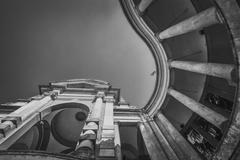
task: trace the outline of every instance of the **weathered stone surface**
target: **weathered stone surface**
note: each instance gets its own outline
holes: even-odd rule
[[[222,115],[201,104],[189,97],[171,88],[169,88],[168,93],[170,95],[183,104],[191,110],[206,120],[219,128],[221,128],[221,126],[223,123],[223,122],[227,121],[227,118],[226,118]]]
[[[169,38],[183,34],[196,30],[202,29],[202,28],[210,26],[221,22],[221,20],[217,12],[216,8],[213,7],[201,12],[196,15],[185,20],[177,24],[170,27],[163,31],[159,34],[159,37],[161,40]]]
[[[209,63],[204,63],[189,61],[170,61],[169,63],[170,67],[174,68],[188,71],[198,73],[207,75],[216,77],[223,78],[229,80],[233,80],[233,76],[235,72],[234,71],[234,65],[230,64]],[[235,79],[234,81],[236,81]]]
[[[164,152],[163,148],[162,148],[154,134],[154,133],[151,129],[148,123],[146,122],[142,123],[139,123],[139,128],[141,132],[144,142],[146,146],[146,148],[152,160],[157,160],[161,159],[162,160],[166,160],[168,159],[165,153]]]

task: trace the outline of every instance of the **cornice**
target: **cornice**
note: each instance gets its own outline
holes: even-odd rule
[[[140,36],[143,39],[150,49],[154,58],[156,67],[156,81],[154,90],[147,104],[143,107],[142,112],[146,113],[147,114],[151,117],[153,117],[161,107],[165,99],[167,92],[167,91],[169,84],[169,69],[166,55],[162,45],[159,40],[151,30],[140,16],[138,11],[132,0],[120,0],[121,5],[125,14],[128,19],[129,23],[131,24],[134,29]]]

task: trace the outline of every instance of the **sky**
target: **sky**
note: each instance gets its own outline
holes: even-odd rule
[[[0,81],[0,103],[13,101],[19,98],[27,98],[38,94],[38,84],[46,84],[52,81],[82,78],[90,78],[104,80],[110,82],[114,88],[121,88],[121,94],[131,105],[135,105],[141,107],[145,105],[151,96],[155,83],[155,75],[151,76],[151,74],[155,69],[155,64],[151,52],[147,46],[134,30],[128,22],[122,10],[118,0],[25,0],[0,0],[0,7],[0,72],[1,76]]]

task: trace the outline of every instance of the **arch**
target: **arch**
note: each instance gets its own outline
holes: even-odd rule
[[[90,110],[89,104],[80,103],[78,100],[73,100],[69,101],[63,101],[65,102],[59,101],[55,101],[55,103],[52,103],[39,110],[40,116],[40,120],[35,122],[35,123],[28,124],[28,128],[30,129],[25,130],[23,134],[26,133],[35,125],[36,125],[39,132],[39,140],[36,141],[37,145],[36,149],[40,150],[44,150],[47,148],[50,137],[50,129],[51,129],[48,123],[45,122],[45,120],[43,120],[43,118],[55,111],[56,111],[68,108],[78,108],[85,113],[86,117],[88,114],[88,113]],[[16,132],[18,132],[17,130]]]
[[[7,149],[10,150],[46,150],[47,147],[49,142],[50,134],[50,127],[48,123],[48,122],[43,120],[36,123],[16,141]],[[32,137],[32,138],[30,142],[29,139],[25,139],[30,137]],[[28,142],[29,140],[30,144],[27,144],[27,140]],[[30,130],[30,134],[29,132]],[[32,136],[31,135],[32,133]]]
[[[74,113],[76,116],[76,112],[79,112],[74,108],[75,109],[69,108],[71,109],[64,109],[59,112],[55,115],[51,121],[51,131],[54,138],[56,140],[61,144],[68,147],[72,147],[72,148],[77,145],[76,144],[79,138],[79,136],[84,125],[84,121],[80,121],[74,117]],[[64,121],[67,119],[67,122]],[[68,133],[71,132],[71,134]]]
[[[90,110],[90,108],[85,104],[81,102],[77,102],[77,100],[75,101],[69,101],[63,102],[59,104],[56,104],[48,107],[52,108],[51,109],[51,111],[54,111],[62,109],[71,108],[78,108],[86,110],[88,113]]]
[[[69,140],[69,138],[65,137],[64,137],[61,135],[65,133],[59,133],[59,126],[64,125],[61,127],[67,127],[69,126],[68,123],[59,123],[63,121],[61,119],[68,114],[72,114],[66,118],[72,122],[76,122],[73,124],[75,124],[79,127],[82,126],[83,128],[83,123],[86,119],[90,110],[90,109],[87,105],[74,100],[71,101],[63,102],[62,102],[55,104],[52,105],[47,107],[43,110],[40,112],[44,113],[44,111],[49,110],[51,110],[45,116],[50,114],[56,111],[61,110],[61,111],[56,114],[51,121],[51,131],[54,138],[61,144],[65,146],[72,147],[73,147],[76,145],[77,141],[75,142]],[[79,131],[76,128],[75,132]],[[79,121],[80,122],[79,124],[75,123],[78,122]],[[72,115],[73,114],[75,114],[75,116]],[[76,135],[80,135],[80,132],[79,134]],[[80,130],[82,129],[80,128],[79,128]]]
[[[77,108],[81,109],[87,113],[91,110],[91,106],[88,106],[90,105],[84,102],[82,102],[76,99],[72,99],[74,100],[64,101],[60,101],[56,100],[52,103],[39,110],[39,111],[41,114],[41,118],[43,118],[48,115],[55,111],[68,108]]]

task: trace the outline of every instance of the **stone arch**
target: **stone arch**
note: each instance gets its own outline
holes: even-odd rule
[[[76,144],[80,134],[88,115],[90,108],[86,103],[82,103],[77,100],[73,100],[69,101],[61,102],[56,102],[53,104],[44,108],[41,112],[44,116],[41,117],[45,117],[50,114],[58,111],[51,120],[51,131],[53,136],[56,141],[65,146],[70,147],[74,147]],[[48,112],[45,115],[44,112]],[[71,134],[68,133],[71,131]],[[68,124],[70,123],[71,125]]]

